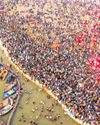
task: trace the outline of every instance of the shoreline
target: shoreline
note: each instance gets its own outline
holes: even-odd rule
[[[9,98],[14,95],[12,95],[9,97],[8,97],[5,99],[3,99],[2,97],[2,101],[0,103],[4,104],[3,103],[4,100],[5,102],[6,99],[10,99],[11,99],[11,103],[10,101],[11,104],[9,104],[9,100],[8,100],[8,104],[3,107],[4,109],[7,105],[11,105],[12,106],[11,110],[10,110],[3,114],[0,115],[2,116],[8,114],[10,111],[10,116],[9,114],[8,119],[6,123],[4,123],[1,119],[0,121],[0,125],[11,125],[11,122],[14,114],[19,103],[19,102],[21,95],[21,83],[19,82],[19,78],[15,78],[16,82],[18,82],[18,91],[15,91],[16,92],[12,94],[16,94],[18,92],[18,96],[14,98],[12,97],[13,98]],[[9,70],[10,67],[6,67],[6,65],[2,65],[3,69],[3,70],[7,70],[8,71],[5,77],[4,78],[3,80],[2,78],[3,82],[5,81],[6,83],[6,78],[10,76],[9,73],[13,73],[11,74],[14,75],[16,73],[12,71],[14,70]],[[12,89],[12,88],[8,90],[4,92],[3,91],[3,95],[5,92],[7,92]],[[9,89],[9,84],[8,87]],[[15,101],[17,102],[14,102]],[[2,107],[1,108],[2,110]]]
[[[22,73],[20,74],[26,78],[26,79],[30,80],[30,82],[34,83],[36,85],[40,88],[42,89],[49,95],[58,102],[64,111],[65,113],[64,114],[69,116],[71,118],[76,122],[81,125],[90,125],[86,123],[83,123],[83,121],[75,118],[74,114],[72,114],[66,106],[60,101],[58,99],[53,93],[44,86],[43,85],[38,82],[40,81],[33,79],[35,78],[32,79],[29,75],[25,74],[15,63],[14,64],[10,57],[8,53],[6,48],[2,45],[2,41],[0,39],[0,47],[4,52],[8,58],[9,61],[16,70],[20,73]]]

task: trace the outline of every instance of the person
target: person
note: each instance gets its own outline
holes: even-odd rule
[[[85,3],[79,0],[80,1],[52,1],[54,2],[47,1],[43,2],[32,3],[32,8],[27,10],[28,14],[26,14],[26,10],[23,10],[24,15],[17,7],[19,4],[14,1],[9,3],[6,7],[9,11],[6,13],[1,15],[1,32],[3,44],[7,49],[10,56],[12,60],[17,66],[31,77],[37,79],[40,83],[54,94],[58,99],[58,100],[67,105],[66,107],[74,114],[74,117],[82,120],[91,124],[95,123],[98,125],[98,120],[99,118],[97,108],[99,96],[99,81],[95,80],[95,75],[97,71],[100,71],[100,67],[98,68],[91,68],[91,63],[88,62],[89,58],[95,61],[95,57],[99,58],[99,33],[97,29],[99,25],[99,17],[98,19],[99,11],[99,6],[95,4],[91,3]],[[23,7],[26,4],[30,4],[28,0],[26,1],[20,1],[20,3]],[[12,12],[12,5],[15,10],[11,15],[9,12],[10,9]],[[91,40],[96,39],[96,44],[92,44]],[[95,63],[92,63],[92,66],[95,67]],[[92,51],[95,54],[91,54]]]

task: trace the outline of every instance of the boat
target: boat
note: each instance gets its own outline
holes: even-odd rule
[[[4,100],[0,103],[0,109],[1,109],[10,104],[11,106],[13,103],[13,98],[8,98]]]
[[[12,89],[13,90],[10,90],[7,92],[3,94],[3,99],[5,99],[9,97],[15,93],[16,92]]]
[[[3,70],[0,74],[0,78],[1,80],[5,80],[6,76],[7,78],[8,72],[7,70]]]
[[[13,100],[17,98],[18,94],[19,93],[16,93],[11,96],[9,97],[12,98]]]
[[[18,85],[16,86],[12,89],[16,92],[18,89],[19,88]]]
[[[6,83],[10,84],[10,83],[14,82],[15,78],[15,76],[13,75],[11,75],[6,78]]]
[[[14,94],[8,98],[4,100],[0,103],[0,109],[6,106],[7,104],[8,106],[8,99],[12,100],[11,101],[11,104],[13,104],[14,99],[16,99],[18,95],[18,93],[16,93]]]
[[[14,87],[15,87],[17,83],[15,79],[14,83],[9,85],[4,88],[4,92],[6,92],[10,90]]]
[[[0,103],[0,109],[6,106],[7,104],[8,106],[8,99],[13,100],[11,103],[12,104],[17,97],[18,95],[18,93],[16,93],[14,94],[8,98],[4,100]]]
[[[14,105],[7,105],[7,106],[1,109],[0,112],[0,116],[4,115],[8,113],[12,110],[13,106]]]
[[[5,99],[16,93],[16,92],[18,89],[18,85],[16,86],[7,92],[6,91],[3,95],[3,99]]]

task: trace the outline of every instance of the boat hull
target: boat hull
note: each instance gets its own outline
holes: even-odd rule
[[[18,85],[16,86],[7,92],[3,94],[3,99],[5,99],[11,96],[16,93],[16,92],[18,89]]]

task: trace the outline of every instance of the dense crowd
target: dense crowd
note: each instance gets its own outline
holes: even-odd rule
[[[74,117],[80,119],[84,122],[86,122],[92,125],[99,125],[100,123],[100,62],[100,6],[96,4],[90,2],[86,3],[79,1],[72,1],[64,0],[60,1],[56,0],[47,0],[32,2],[22,0],[13,0],[9,2],[4,4],[3,2],[1,5],[1,12],[0,10],[1,15],[0,32],[1,36],[0,37],[3,42],[3,44],[7,49],[12,59],[23,71],[31,76],[31,77],[36,79],[47,88],[56,96],[57,96],[60,101],[65,104],[68,109],[76,116]],[[22,10],[20,9],[22,5]]]

